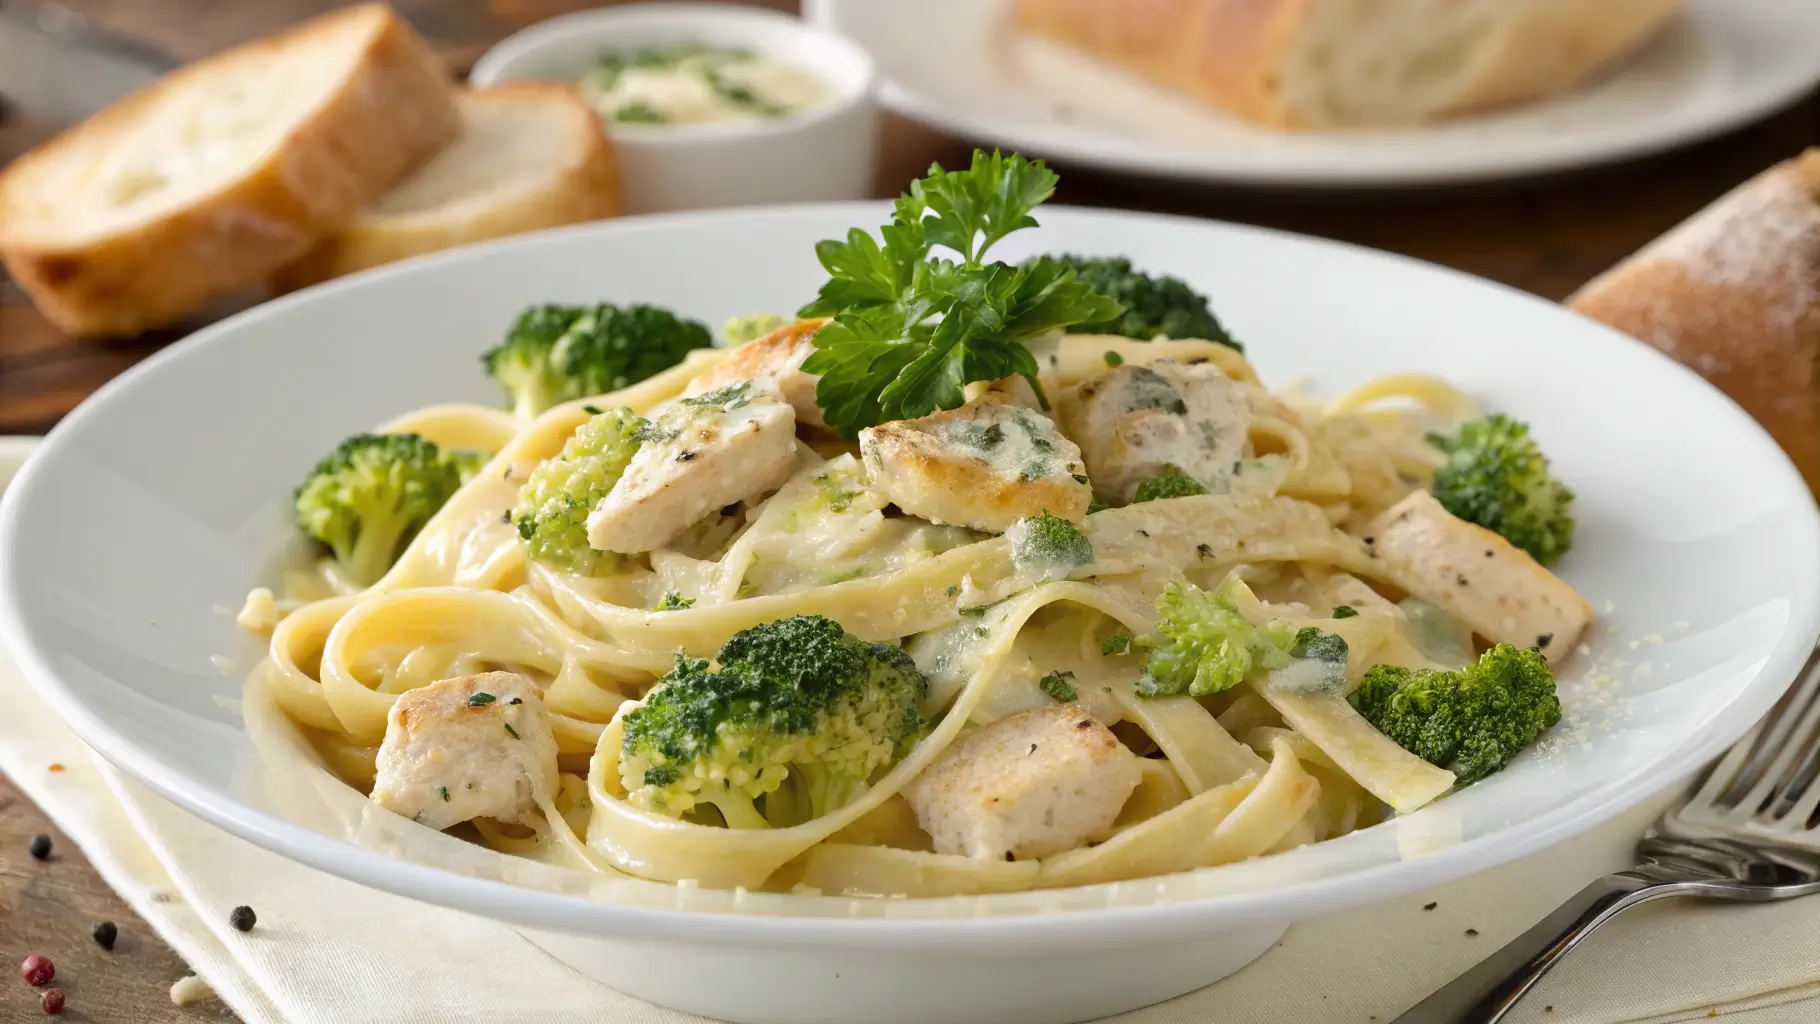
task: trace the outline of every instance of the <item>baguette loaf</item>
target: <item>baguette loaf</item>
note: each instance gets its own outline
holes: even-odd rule
[[[281,269],[273,284],[287,291],[407,257],[492,238],[617,215],[620,208],[618,164],[598,117],[569,86],[553,82],[517,82],[458,94],[460,129],[454,142],[293,265]]]
[[[1539,98],[1570,88],[1598,68],[1645,41],[1680,8],[1682,0],[1017,0],[1018,21],[1027,29],[1120,64],[1158,83],[1260,125],[1289,130],[1415,124],[1478,108]]]
[[[213,298],[259,281],[344,223],[442,145],[456,126],[452,87],[438,59],[406,23],[384,5],[367,5],[334,12],[179,70],[121,101],[20,159],[0,176],[0,258],[55,325],[75,334],[125,334],[171,322]]]
[[[1750,412],[1781,445],[1816,492],[1820,494],[1820,148],[1757,176],[1569,298],[1569,306],[1653,346],[1698,372]]]

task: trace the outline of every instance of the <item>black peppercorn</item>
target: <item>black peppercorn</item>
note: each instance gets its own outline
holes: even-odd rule
[[[52,849],[52,839],[46,834],[38,834],[31,839],[28,849],[31,856],[36,860],[44,861],[49,859]]]
[[[231,925],[237,930],[243,932],[249,932],[254,926],[257,919],[253,910],[248,906],[243,905],[233,908],[229,920]]]
[[[94,925],[91,930],[91,935],[95,942],[105,950],[112,951],[115,945],[118,933],[117,925],[110,921],[103,921]]]

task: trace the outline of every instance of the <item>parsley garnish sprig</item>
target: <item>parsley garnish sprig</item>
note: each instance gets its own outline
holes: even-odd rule
[[[863,427],[961,406],[965,384],[1023,375],[1047,406],[1026,341],[1073,324],[1115,318],[1122,310],[1115,300],[1092,292],[1066,265],[1042,258],[1017,266],[984,260],[992,246],[1013,232],[1038,225],[1030,212],[1052,196],[1059,178],[1039,161],[976,150],[968,170],[946,171],[938,164],[896,201],[892,222],[880,228],[879,239],[856,227],[844,240],[824,240],[815,249],[830,278],[799,316],[833,318],[814,337],[815,349],[803,369],[820,376],[816,398],[828,424],[851,438]],[[932,255],[937,246],[960,259]]]

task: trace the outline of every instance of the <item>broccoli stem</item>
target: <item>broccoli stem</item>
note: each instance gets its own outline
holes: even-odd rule
[[[741,790],[726,788],[703,801],[712,804],[720,811],[728,828],[739,829],[770,829],[773,825],[757,809],[752,799]]]
[[[823,764],[793,764],[792,772],[799,773],[810,804],[809,819],[818,818],[839,809],[858,797],[865,789],[865,780],[856,779],[844,774],[837,774]]]
[[[391,566],[409,523],[409,517],[395,508],[364,518],[351,550],[344,555],[337,551],[337,556],[358,584],[369,586],[378,581]]]
[[[558,404],[563,400],[558,385],[545,374],[528,370],[512,378],[509,384],[514,403],[514,415],[524,419],[534,419],[544,411]]]

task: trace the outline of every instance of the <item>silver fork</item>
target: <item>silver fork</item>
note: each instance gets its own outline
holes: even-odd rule
[[[1540,979],[1594,930],[1629,908],[1664,898],[1690,896],[1749,902],[1775,901],[1820,893],[1820,657],[1817,650],[1789,690],[1765,718],[1712,767],[1692,796],[1667,812],[1638,845],[1639,866],[1598,879],[1537,925],[1396,1019],[1391,1024],[1497,1024]]]

